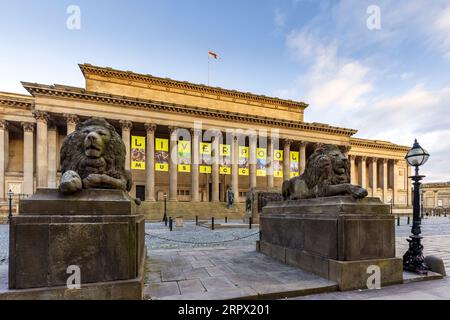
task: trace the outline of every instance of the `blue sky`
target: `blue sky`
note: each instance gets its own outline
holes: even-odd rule
[[[50,0],[0,1],[0,91],[25,92],[19,81],[85,86],[76,63],[88,63],[198,83],[207,83],[207,51],[211,49],[222,57],[212,64],[211,85],[303,101],[310,104],[305,115],[305,120],[358,129],[358,137],[386,140],[409,146],[416,136],[432,156],[423,170],[429,181],[450,180],[450,1],[405,0],[383,1],[254,0],[239,1],[189,0],[120,1],[102,0],[76,1]],[[78,5],[81,11],[81,30],[69,30],[66,26],[68,5]],[[376,4],[380,9],[380,30],[368,30],[366,23],[369,17],[367,7]]]

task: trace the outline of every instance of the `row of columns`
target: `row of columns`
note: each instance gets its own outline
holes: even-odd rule
[[[24,132],[23,155],[23,194],[32,194],[34,190],[34,123],[23,122],[21,123]],[[8,190],[5,189],[5,172],[8,165],[9,153],[9,123],[4,120],[0,120],[0,192],[0,199],[5,199]]]
[[[36,166],[37,187],[56,187],[57,153],[56,146],[57,132],[47,112],[35,111],[34,116],[36,120],[36,153],[37,157]],[[369,177],[373,186],[377,186],[378,172],[378,160],[382,161],[382,180],[383,200],[387,202],[388,192],[388,159],[367,158],[350,155],[351,169],[351,184],[359,184],[367,189],[368,183],[366,176],[366,162],[369,162]],[[146,148],[146,200],[155,201],[155,138],[156,124],[145,123],[147,143]],[[24,134],[24,172],[23,193],[28,194],[33,193],[34,133],[34,123],[22,123]],[[169,194],[169,201],[177,201],[178,172],[177,157],[177,150],[178,136],[176,127],[169,127],[170,139]],[[200,201],[199,192],[199,148],[201,131],[197,129],[191,129],[192,140],[191,183],[191,201],[195,202]],[[5,150],[4,156],[0,158],[0,195],[5,198],[5,171],[8,159],[8,122],[3,120],[0,124],[0,150]],[[212,137],[212,171],[211,175],[212,187],[211,199],[215,202],[219,201],[219,139]],[[239,138],[234,136],[231,144],[232,160],[231,186],[235,196],[235,201],[238,201],[238,160]],[[256,163],[257,137],[253,135],[249,137],[249,187],[254,189],[257,185]],[[125,167],[129,170],[131,166],[130,152],[131,132],[133,125],[131,121],[120,121],[122,132],[122,136],[127,152]],[[268,139],[267,152],[268,150],[267,186],[269,190],[274,187],[273,165],[272,158],[274,147],[272,139]],[[283,168],[284,172],[290,172],[290,155],[292,140],[286,139],[283,146],[284,153]],[[299,142],[299,156],[300,174],[304,172],[306,160],[306,142]],[[78,122],[78,117],[74,115],[65,115],[67,123],[67,134],[73,133]],[[397,168],[397,161],[393,161],[393,196],[396,200],[398,185],[396,176]],[[356,159],[358,159],[358,173],[354,172]],[[376,187],[372,191],[371,197],[376,195]],[[411,201],[411,197],[408,191],[408,205]],[[283,180],[289,179],[289,175],[285,174]],[[357,176],[361,177],[359,182]]]
[[[380,159],[374,157],[370,157],[350,155],[351,179],[351,183],[357,185],[367,188],[369,185],[366,172],[367,162],[369,162],[369,178],[372,183],[371,197],[375,197],[378,186],[378,161],[380,160],[382,164],[382,169],[381,167],[382,175],[381,185],[382,193],[382,199],[384,202],[388,202],[388,163],[389,159],[384,158]],[[398,165],[398,160],[392,160],[393,179],[392,182],[392,198],[397,200],[398,188],[399,187],[397,177]],[[407,204],[411,205],[411,196],[409,191],[407,189]],[[406,175],[410,176],[410,166]],[[356,166],[356,161],[358,158],[358,166]],[[356,172],[356,168],[358,168],[358,172]]]
[[[156,126],[155,124],[145,123],[147,143],[146,158],[146,200],[151,201],[155,201],[155,161],[154,157],[155,151],[155,147],[154,143]],[[169,150],[170,154],[169,163],[169,188],[168,201],[177,201],[178,177],[177,153],[178,141],[177,127],[169,126]],[[200,201],[199,192],[199,169],[200,139],[201,131],[197,129],[191,129],[192,144],[191,161],[191,201],[196,202]],[[219,185],[220,181],[219,164],[219,144],[220,140],[217,136],[213,136],[211,141],[212,147],[211,181],[212,185],[211,190],[211,202],[219,202]],[[231,147],[232,168],[231,175],[231,188],[235,195],[235,202],[239,201],[238,173],[239,143],[238,137],[234,136],[232,140]],[[256,188],[257,184],[257,161],[256,157],[257,143],[257,136],[252,134],[249,138],[249,188]],[[274,147],[272,139],[268,140],[268,152],[267,185],[269,189],[273,188],[274,184],[272,156]],[[286,140],[284,152],[288,155],[284,157],[284,172],[290,172],[290,162],[289,154],[290,150],[291,140]],[[130,145],[129,132],[127,132],[129,126],[122,126],[122,137],[128,151]],[[300,143],[300,159],[305,160],[306,143]],[[300,175],[304,170],[305,166],[303,162],[300,167]],[[285,180],[290,178],[285,174]]]

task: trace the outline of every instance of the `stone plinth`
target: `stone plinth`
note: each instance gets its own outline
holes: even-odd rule
[[[370,275],[367,271],[367,266],[376,265],[381,268],[381,281],[382,285],[402,283],[402,260],[395,257],[395,219],[389,212],[389,206],[384,204],[377,198],[368,198],[356,200],[349,196],[331,197],[299,200],[295,201],[271,202],[264,208],[260,218],[261,241],[256,245],[259,251],[288,264],[297,266],[331,280],[338,282],[341,290],[347,290],[366,287],[367,280]]]
[[[92,288],[99,288],[99,297],[140,299],[142,295],[142,269],[145,261],[144,216],[136,214],[135,202],[122,190],[83,190],[74,195],[63,195],[55,189],[38,189],[35,195],[21,201],[19,215],[12,220],[10,236],[9,281],[9,289],[22,289],[41,288],[41,291],[34,289],[38,296],[49,297],[52,290],[61,291],[61,286],[66,286],[68,276],[67,269],[71,264],[80,267],[82,289],[70,292],[66,297],[73,298],[93,297]],[[126,294],[119,288],[122,286],[128,288]],[[89,294],[84,296],[83,285]]]

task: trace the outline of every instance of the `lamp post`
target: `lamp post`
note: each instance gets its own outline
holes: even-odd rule
[[[9,206],[8,221],[9,225],[11,223],[12,215],[12,198],[14,194],[11,189],[10,189],[7,194],[8,196]]]
[[[164,193],[164,212],[163,221],[165,224],[166,227],[167,225],[167,195],[168,194]]]
[[[424,261],[423,250],[423,246],[421,243],[421,235],[420,198],[420,181],[425,177],[420,175],[419,174],[419,166],[425,164],[430,156],[428,152],[420,146],[416,138],[413,146],[408,152],[405,158],[408,164],[415,167],[415,175],[410,177],[414,181],[413,186],[414,186],[413,203],[413,221],[410,238],[407,240],[409,244],[409,248],[403,257],[403,262],[404,270],[414,272],[420,274],[426,274],[428,269]]]

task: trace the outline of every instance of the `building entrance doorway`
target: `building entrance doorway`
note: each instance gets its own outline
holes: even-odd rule
[[[141,201],[145,201],[145,185],[137,185],[136,188],[136,198],[140,199]]]

